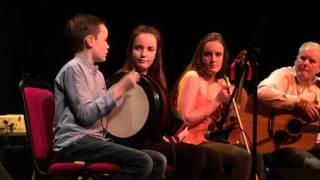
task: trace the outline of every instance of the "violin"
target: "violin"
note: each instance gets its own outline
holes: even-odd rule
[[[241,92],[233,92],[236,94],[236,98],[232,97],[234,95],[231,95],[231,100],[227,103],[221,104],[218,108],[215,113],[213,113],[210,117],[212,120],[208,126],[208,132],[210,132],[209,136],[206,137],[210,141],[216,141],[226,143],[234,144],[238,144],[242,141],[241,134],[241,125],[242,123],[238,121],[241,120],[240,115],[240,110],[245,109],[248,97],[246,90],[241,90]],[[228,78],[226,78],[227,86],[231,86]],[[238,91],[240,90],[235,90]]]
[[[215,113],[210,116],[212,120],[208,127],[208,132],[210,132],[210,136],[206,139],[225,143],[238,144],[241,140],[243,143],[243,138],[241,138],[241,134],[242,124],[240,116],[240,111],[245,109],[247,103],[248,97],[246,90],[243,88],[243,84],[246,72],[242,72],[241,78],[238,86],[234,88],[235,92],[231,92],[231,84],[228,77],[224,77],[228,89],[230,94],[230,99],[228,103],[221,104],[218,108]],[[239,54],[234,61],[235,62],[231,65],[235,67],[235,63],[245,63],[244,59],[246,58],[247,51],[243,50]],[[251,72],[249,67],[249,73],[246,75],[251,76]],[[231,76],[234,76],[235,73],[231,73]],[[235,77],[230,77],[233,78]]]

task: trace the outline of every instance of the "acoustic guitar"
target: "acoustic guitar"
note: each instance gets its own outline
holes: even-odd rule
[[[296,148],[304,150],[309,150],[315,145],[317,138],[317,133],[320,133],[320,120],[315,121],[311,122],[303,119],[287,112],[277,112],[259,103],[258,107],[257,124],[257,150],[262,153],[271,152],[275,150],[289,147]],[[241,114],[243,125],[243,129],[246,133],[250,140],[252,141],[252,126],[253,122],[252,109],[252,97],[250,97],[246,109]],[[264,113],[261,113],[263,109]]]

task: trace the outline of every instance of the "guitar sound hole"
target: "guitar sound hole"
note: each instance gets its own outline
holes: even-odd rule
[[[302,124],[300,120],[296,119],[291,119],[288,123],[287,125],[287,129],[290,134],[293,135],[299,135],[302,131]]]
[[[291,144],[297,142],[300,138],[300,136],[292,136],[287,133],[289,132],[283,131],[276,131],[274,134],[274,143],[278,145],[286,145]]]

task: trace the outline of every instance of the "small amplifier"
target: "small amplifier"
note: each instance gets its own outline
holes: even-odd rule
[[[24,119],[24,115],[22,114],[9,114],[5,115],[0,115],[0,132],[18,132],[25,133],[26,131],[25,123]]]

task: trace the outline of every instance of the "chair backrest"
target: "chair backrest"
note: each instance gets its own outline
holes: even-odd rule
[[[21,81],[20,86],[24,104],[25,116],[27,131],[31,144],[33,155],[35,161],[47,161],[53,157],[53,136],[52,127],[54,116],[54,111],[55,107],[54,98],[53,92],[41,84],[34,83],[30,83],[23,80]]]
[[[53,141],[53,125],[55,109],[55,101],[53,91],[47,83],[45,84],[39,81],[25,80],[20,81],[20,88],[24,105],[25,115],[25,121],[33,155],[34,167],[37,173],[44,175],[57,175],[62,176],[67,175],[70,179],[70,175],[84,174],[90,173],[88,174],[103,173],[112,174],[119,171],[119,166],[112,163],[102,162],[93,163],[87,165],[71,162],[54,162]]]

